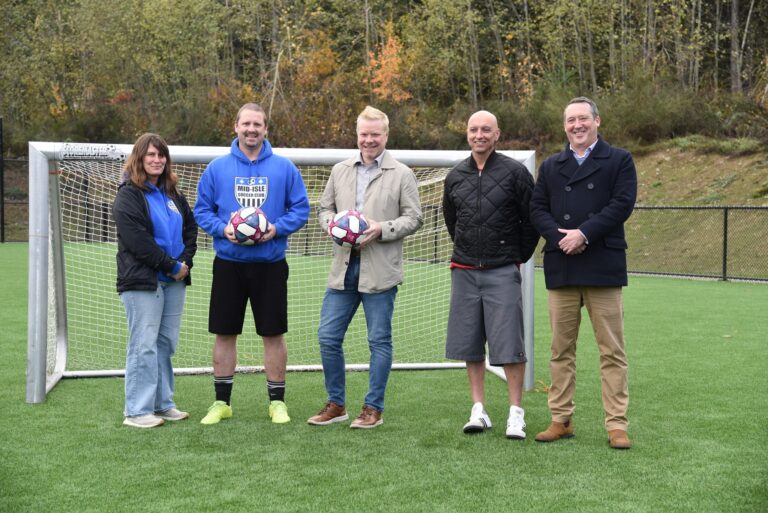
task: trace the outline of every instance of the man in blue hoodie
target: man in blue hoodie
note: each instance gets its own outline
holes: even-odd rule
[[[284,400],[287,351],[284,335],[287,331],[287,290],[288,266],[285,257],[288,237],[306,224],[309,216],[309,201],[300,172],[288,159],[274,154],[267,138],[267,116],[262,107],[249,102],[240,108],[233,127],[238,137],[232,142],[231,152],[212,161],[201,176],[194,213],[198,225],[213,237],[215,253],[209,315],[209,331],[215,335],[213,354],[215,400],[201,424],[214,424],[232,416],[231,395],[237,356],[236,343],[244,322],[246,303],[250,299],[257,334],[261,335],[264,345],[264,360],[270,404],[268,411],[273,423],[282,424],[290,421]],[[262,210],[269,221],[267,231],[257,244],[249,246],[239,244],[229,221],[232,214],[247,206],[255,206]]]

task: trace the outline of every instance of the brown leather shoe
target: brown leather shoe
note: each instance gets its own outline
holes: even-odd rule
[[[618,449],[630,449],[632,445],[626,431],[619,429],[608,431],[609,440],[609,444],[611,448]]]
[[[535,440],[539,442],[552,442],[564,438],[570,438],[574,436],[574,429],[571,420],[569,420],[564,423],[556,422],[551,422],[550,426],[544,431],[537,434]]]
[[[383,420],[381,417],[381,412],[372,407],[365,405],[360,414],[350,425],[351,428],[358,428],[367,429],[374,428],[382,424]]]
[[[308,419],[307,422],[312,425],[328,425],[334,423],[346,421],[349,417],[344,406],[330,401],[325,404],[318,414]]]

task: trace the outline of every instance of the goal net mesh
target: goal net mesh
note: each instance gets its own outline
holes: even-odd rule
[[[110,209],[123,171],[120,161],[63,160],[55,162],[60,202],[58,212],[50,213],[61,217],[50,226],[59,226],[65,272],[67,341],[66,372],[123,369],[128,335],[124,309],[116,290],[116,233]],[[443,183],[448,168],[415,168],[424,218],[423,228],[404,240],[405,278],[397,297],[393,326],[394,363],[444,362],[444,343],[450,291],[450,274],[448,266],[452,245],[443,222],[441,207]],[[317,203],[330,173],[330,166],[301,166],[301,171],[311,204],[310,220],[306,226],[290,237],[287,258],[290,267],[289,288],[289,330],[286,336],[290,365],[320,365],[320,359],[316,333],[331,257],[333,243],[321,229],[317,220]],[[177,368],[210,368],[213,337],[207,330],[208,306],[214,253],[211,238],[201,230],[182,322],[180,338],[173,366]],[[263,349],[248,308],[242,334],[238,340],[238,367],[263,366]],[[361,307],[348,330],[344,345],[347,364],[366,364],[369,357],[364,317]],[[207,164],[174,164],[181,190],[192,206],[195,202],[197,182]],[[49,274],[48,373],[53,373],[57,355],[55,305],[57,296],[53,276]]]

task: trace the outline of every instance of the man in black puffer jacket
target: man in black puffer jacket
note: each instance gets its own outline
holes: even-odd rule
[[[533,179],[525,167],[516,161],[494,150],[500,134],[496,117],[488,111],[478,111],[468,119],[467,138],[472,154],[449,172],[444,184],[443,211],[446,225],[454,244],[451,265],[452,289],[445,357],[466,362],[473,404],[469,420],[463,428],[465,433],[483,432],[492,426],[484,405],[485,344],[487,340],[490,365],[503,366],[507,379],[510,405],[506,436],[513,439],[525,439],[524,410],[520,407],[526,358],[523,339],[523,321],[520,265],[533,255],[539,236],[529,219],[529,204],[534,184]]]

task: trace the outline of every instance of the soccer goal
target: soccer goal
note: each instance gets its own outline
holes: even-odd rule
[[[40,403],[62,377],[124,376],[127,331],[124,308],[116,292],[116,239],[111,207],[131,145],[82,144],[30,142],[29,147],[29,268],[27,402]],[[392,150],[393,157],[410,166],[417,176],[424,217],[424,227],[405,240],[405,280],[398,293],[393,323],[394,369],[430,369],[463,367],[463,363],[444,360],[444,343],[450,293],[449,261],[453,245],[443,223],[441,204],[444,178],[451,167],[469,155],[468,151],[426,151]],[[275,148],[274,152],[292,160],[300,168],[312,206],[310,222],[290,238],[287,257],[289,264],[289,331],[286,335],[290,370],[321,370],[316,333],[333,244],[317,223],[316,207],[332,165],[355,154],[356,150]],[[210,237],[201,231],[183,318],[180,340],[174,363],[177,374],[210,373],[213,336],[206,331],[213,251]],[[170,151],[182,192],[194,206],[198,179],[209,161],[230,151],[228,147],[170,146]],[[263,347],[247,312],[243,335],[238,340],[238,372],[262,371]],[[349,370],[366,370],[369,356],[363,312],[358,313],[344,340]],[[529,359],[533,363],[533,261],[523,265],[523,284],[526,348]],[[523,163],[533,174],[536,155],[531,151],[503,152]],[[533,364],[529,364],[525,376],[525,389],[533,388]]]

